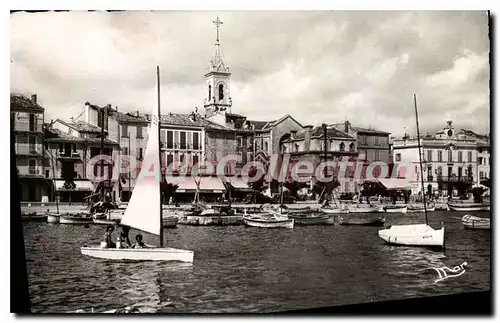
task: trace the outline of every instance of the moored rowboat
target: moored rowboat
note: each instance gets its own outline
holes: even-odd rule
[[[334,225],[334,217],[333,215],[321,214],[316,214],[312,215],[308,214],[303,214],[305,215],[289,215],[288,217],[294,220],[294,225]]]
[[[355,218],[350,216],[342,217],[344,216],[339,216],[339,224],[344,225],[354,225],[375,226],[382,226],[385,222],[386,218],[384,217],[372,218],[373,219],[367,218]]]
[[[448,206],[451,211],[463,211],[472,212],[485,211],[489,211],[490,207],[489,204],[477,203],[464,203],[462,204],[458,203],[456,204],[452,203],[448,203]]]
[[[385,212],[390,213],[407,213],[407,206],[405,205],[385,205],[384,208]]]
[[[89,216],[73,215],[66,214],[60,216],[60,223],[63,224],[92,224],[93,222],[93,218]]]
[[[490,229],[490,219],[488,218],[483,218],[475,216],[470,215],[466,215],[462,217],[462,223],[466,229],[483,229],[487,230]]]
[[[246,215],[243,217],[245,225],[253,227],[270,228],[287,228],[292,229],[294,225],[294,219],[290,219],[284,216],[278,216],[274,214],[270,213],[263,213],[257,214]]]

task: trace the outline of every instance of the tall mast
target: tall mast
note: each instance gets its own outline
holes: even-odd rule
[[[159,192],[160,196],[160,247],[163,248],[164,246],[163,232],[162,213],[162,194],[161,185],[162,181],[161,170],[161,150],[159,147],[160,152],[159,150],[158,158],[159,156],[160,186]],[[158,121],[157,125],[158,129],[158,143],[160,143],[160,128],[161,112],[160,89],[160,70],[158,65],[157,68],[157,88],[158,110]]]
[[[425,222],[427,226],[428,224],[426,202],[424,186],[423,173],[422,160],[421,149],[420,138],[419,123],[417,105],[416,94],[414,94],[414,102],[416,118],[417,135],[418,147],[419,156],[420,172],[420,177],[421,181],[422,193],[424,206]]]

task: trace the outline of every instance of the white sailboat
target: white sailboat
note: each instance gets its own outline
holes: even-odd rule
[[[140,230],[160,236],[160,247],[150,246],[146,248],[137,249],[129,248],[103,248],[99,246],[81,247],[81,253],[92,257],[116,260],[137,260],[176,261],[192,263],[194,256],[194,251],[163,247],[162,203],[159,176],[160,166],[160,159],[159,132],[160,124],[159,120],[160,112],[160,92],[159,67],[157,67],[158,95],[158,107],[157,111],[153,111],[144,161],[144,165],[138,177],[126,210],[120,223]],[[156,177],[149,173],[150,165],[154,165]]]
[[[438,230],[434,229],[428,225],[427,212],[427,207],[425,198],[425,194],[423,194],[423,200],[425,220],[425,224],[399,225],[393,225],[388,228],[378,231],[379,237],[388,243],[398,245],[418,246],[439,247],[444,248],[444,225]],[[420,168],[420,176],[422,188],[422,192],[424,192],[424,186],[422,173],[422,164],[420,140],[418,118],[418,114],[416,100],[416,94],[414,94],[414,101],[416,118],[417,134]]]

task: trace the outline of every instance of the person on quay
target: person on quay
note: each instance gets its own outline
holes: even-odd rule
[[[119,248],[127,248],[131,247],[131,243],[129,237],[129,235],[130,227],[123,225],[121,227],[120,225],[120,230],[117,236],[117,242],[116,247]]]
[[[137,234],[135,238],[136,242],[132,245],[132,248],[137,249],[143,248],[147,248],[148,247],[144,244],[142,235],[141,234]]]
[[[114,228],[112,225],[108,225],[110,226],[107,226],[106,231],[101,240],[101,245],[99,245],[103,248],[112,248],[116,247],[115,243],[112,241],[112,237],[111,235],[114,230]]]

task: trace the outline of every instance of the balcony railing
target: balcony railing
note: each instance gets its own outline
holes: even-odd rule
[[[58,152],[57,154],[57,158],[66,159],[81,159],[80,153],[76,152],[72,152],[68,153],[64,152]]]
[[[440,182],[473,182],[473,177],[471,176],[458,176],[454,175],[450,176],[439,176],[438,174],[437,179],[437,181]]]

